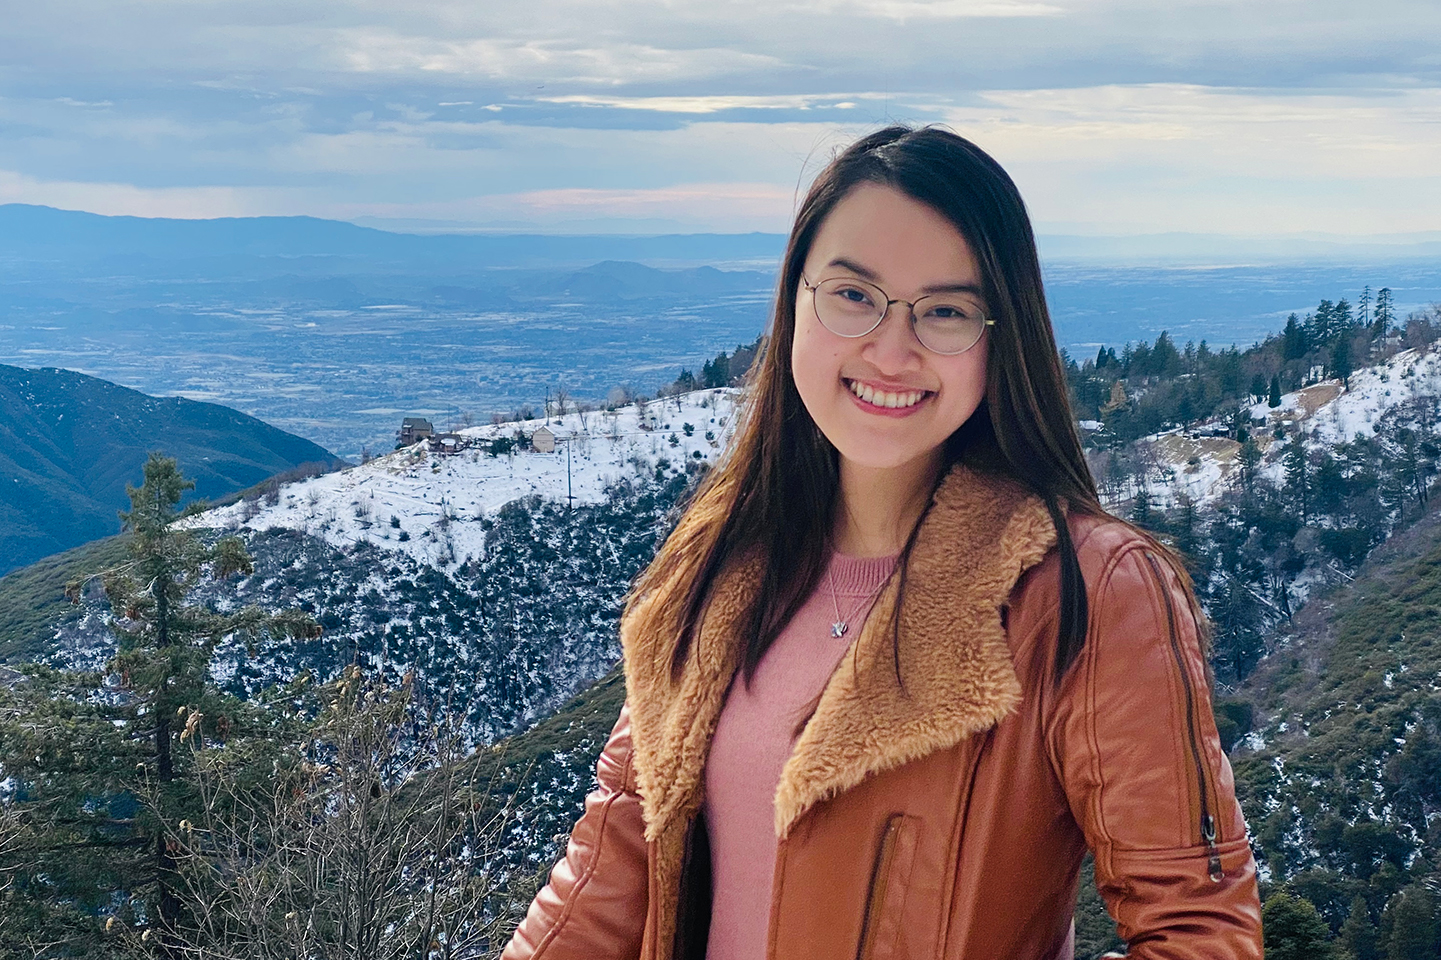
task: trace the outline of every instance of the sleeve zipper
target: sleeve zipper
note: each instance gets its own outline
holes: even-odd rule
[[[1217,845],[1217,830],[1211,810],[1206,767],[1199,745],[1196,719],[1195,698],[1191,678],[1177,636],[1174,610],[1170,593],[1166,587],[1158,562],[1150,551],[1145,551],[1145,555],[1156,577],[1165,608],[1171,649],[1180,672],[1185,698],[1188,742],[1195,767],[1200,804],[1200,835],[1207,849],[1209,879],[1217,884],[1223,880],[1224,873]]]

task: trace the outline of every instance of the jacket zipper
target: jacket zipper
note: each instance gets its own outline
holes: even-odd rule
[[[1150,551],[1144,552],[1156,578],[1166,611],[1170,645],[1180,673],[1185,697],[1189,747],[1195,767],[1200,801],[1200,833],[1207,849],[1209,879],[1218,884],[1225,877],[1217,845],[1217,834],[1215,820],[1211,811],[1206,768],[1198,741],[1196,725],[1195,698],[1191,680],[1177,636],[1172,600],[1157,561]]]
[[[879,914],[884,904],[896,844],[895,839],[903,824],[903,819],[899,814],[890,818],[887,824],[873,870],[857,957],[862,960],[871,954],[879,923]]]

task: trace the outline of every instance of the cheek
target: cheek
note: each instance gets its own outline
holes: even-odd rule
[[[838,359],[831,344],[808,324],[802,321],[795,326],[791,352],[791,366],[793,378],[803,395],[807,387],[815,387],[834,379],[838,364]]]

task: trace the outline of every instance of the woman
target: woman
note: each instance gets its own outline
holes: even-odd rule
[[[890,127],[854,143],[818,177],[799,211],[784,260],[770,336],[738,435],[634,590],[621,625],[628,699],[599,763],[599,782],[560,862],[504,954],[506,960],[588,958],[747,960],[845,957],[1039,960],[1069,956],[1079,863],[1089,846],[1101,891],[1133,958],[1261,957],[1255,865],[1211,713],[1198,609],[1183,569],[1163,546],[1102,510],[1079,445],[1048,317],[1032,233],[1019,193],[998,164],[968,141],[942,130]]]

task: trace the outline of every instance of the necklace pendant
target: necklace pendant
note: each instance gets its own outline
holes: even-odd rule
[[[848,624],[843,620],[839,620],[832,624],[831,635],[835,638],[842,638],[848,630]]]

